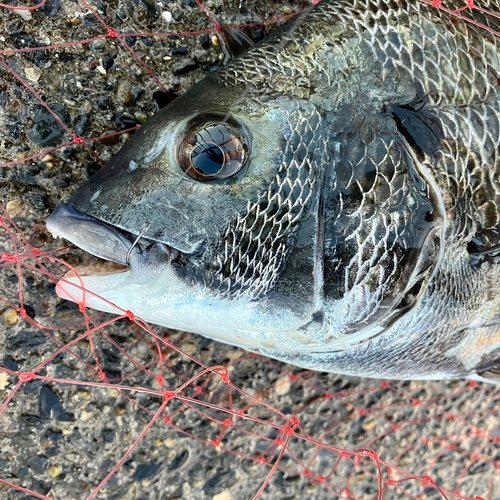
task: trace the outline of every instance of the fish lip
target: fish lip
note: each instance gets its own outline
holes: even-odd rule
[[[97,257],[126,266],[130,266],[130,262],[135,260],[134,257],[144,257],[153,246],[158,248],[166,254],[166,260],[169,264],[173,262],[184,263],[188,256],[166,244],[142,237],[137,240],[137,236],[78,210],[71,203],[63,203],[57,207],[49,217],[46,223],[46,229],[55,236],[59,236],[74,244],[83,250]]]

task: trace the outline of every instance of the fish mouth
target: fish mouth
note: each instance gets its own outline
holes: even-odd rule
[[[75,272],[71,271],[64,278],[69,278],[77,273],[81,276],[106,275],[129,271],[132,281],[139,284],[144,284],[150,282],[166,267],[175,262],[180,264],[187,260],[186,255],[164,243],[148,239],[141,234],[135,235],[87,214],[80,212],[70,204],[60,204],[49,217],[46,224],[47,230],[55,236],[61,237],[89,253],[108,262],[99,265],[75,267]]]

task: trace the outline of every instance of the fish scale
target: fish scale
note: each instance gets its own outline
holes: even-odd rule
[[[498,380],[500,369],[500,167],[499,38],[474,21],[500,32],[500,19],[472,8],[460,11],[469,22],[423,2],[398,0],[323,0],[255,47],[242,54],[155,115],[106,166],[50,217],[48,227],[90,252],[122,261],[130,254],[130,271],[108,276],[84,276],[87,288],[150,322],[195,332],[308,368],[364,376],[411,379],[464,377]],[[195,169],[205,160],[211,163],[205,172],[220,169],[213,178]],[[89,306],[108,311],[111,306],[91,296]],[[148,232],[134,248],[131,244],[148,221]],[[451,0],[444,6],[451,10],[464,7],[462,0]],[[484,7],[499,12],[500,3],[489,0]],[[70,296],[63,283],[57,293]],[[211,136],[210,148],[199,142]],[[193,164],[189,151],[199,155]]]

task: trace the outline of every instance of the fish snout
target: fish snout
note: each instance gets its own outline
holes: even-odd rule
[[[153,242],[143,238],[145,231],[136,236],[121,229],[77,210],[70,204],[60,204],[47,220],[47,228],[52,234],[62,237],[86,251],[100,258],[130,267],[131,280],[138,284],[150,282],[167,265],[173,261],[182,261],[181,253],[164,244]]]
[[[61,204],[54,211],[47,220],[46,227],[53,235],[62,237],[86,251],[98,257],[115,262],[120,264],[127,265],[127,255],[133,244],[130,238],[125,232],[98,219],[83,213],[74,208],[71,204]]]

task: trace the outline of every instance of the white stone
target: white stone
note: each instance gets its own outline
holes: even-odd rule
[[[291,380],[289,376],[287,375],[283,375],[276,381],[275,388],[275,394],[282,396],[286,395],[289,391],[291,386]]]
[[[28,21],[32,20],[32,15],[30,10],[16,9],[13,11],[23,19],[23,20]]]
[[[37,82],[39,79],[42,73],[39,69],[32,67],[25,67],[25,72],[27,79],[33,82]]]

